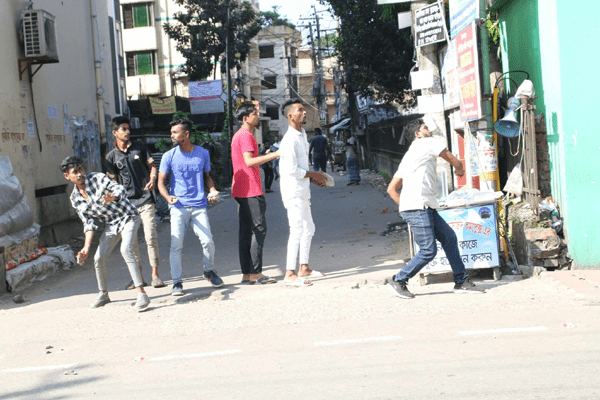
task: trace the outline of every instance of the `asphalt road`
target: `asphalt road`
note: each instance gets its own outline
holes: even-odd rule
[[[190,229],[184,252],[185,297],[171,298],[168,289],[147,288],[152,301],[150,310],[140,314],[133,312],[134,292],[122,290],[129,277],[118,252],[112,254],[109,288],[113,302],[98,310],[87,308],[97,294],[91,265],[64,272],[37,283],[22,292],[28,302],[14,305],[10,296],[0,296],[0,399],[480,399],[596,399],[600,397],[600,324],[598,303],[582,297],[555,281],[514,277],[492,282],[490,273],[475,279],[488,293],[481,295],[452,294],[452,283],[447,281],[422,287],[411,281],[411,290],[418,295],[414,300],[396,299],[382,281],[397,271],[407,253],[406,242],[397,235],[379,236],[389,223],[399,220],[393,203],[369,185],[346,187],[344,177],[336,176],[336,188],[326,189],[313,188],[313,213],[317,228],[311,255],[311,266],[328,274],[307,288],[287,288],[280,282],[274,285],[242,285],[237,256],[237,219],[235,202],[230,198],[210,209],[209,214],[217,249],[216,266],[227,285],[215,291],[199,274],[200,248]],[[265,272],[281,280],[283,273],[287,235],[286,217],[278,192],[267,196],[269,229],[265,251]],[[161,275],[168,280],[169,225],[160,223]]]

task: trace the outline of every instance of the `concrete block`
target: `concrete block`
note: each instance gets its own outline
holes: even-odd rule
[[[544,260],[544,267],[558,267],[560,266],[559,259],[557,258],[550,258]]]
[[[553,228],[534,228],[525,230],[525,234],[527,241],[527,250],[529,260],[552,258],[557,257],[560,252],[560,240]]]
[[[538,277],[541,273],[546,271],[546,268],[534,266],[520,265],[520,269],[522,273],[524,279],[529,278]]]

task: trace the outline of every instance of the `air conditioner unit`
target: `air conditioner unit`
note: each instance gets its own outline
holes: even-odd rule
[[[57,39],[55,25],[55,17],[51,14],[43,10],[26,10],[21,13],[22,21],[22,30],[25,58],[43,58],[50,59],[57,62],[58,60]]]

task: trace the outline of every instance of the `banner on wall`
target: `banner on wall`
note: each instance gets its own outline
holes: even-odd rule
[[[458,77],[459,73],[456,49],[456,40],[453,40],[439,52],[440,71],[442,78],[442,84],[444,96],[444,102],[446,109],[458,107],[460,103],[460,86]]]
[[[199,81],[189,82],[188,86],[189,90],[190,105],[191,113],[194,114],[199,114],[224,113],[224,103],[221,99],[221,95],[223,94],[222,80],[215,80],[213,81]]]
[[[496,203],[438,210],[439,214],[455,232],[457,236],[460,255],[466,269],[492,268],[500,265],[498,241],[498,232],[496,222]],[[421,270],[422,273],[451,271],[450,264],[445,253],[442,248],[440,243],[436,241],[438,251],[436,257]],[[420,248],[414,243],[415,253]]]
[[[155,97],[149,97],[151,108],[153,114],[174,114],[176,111],[176,107],[175,96],[172,96],[162,99]]]
[[[479,19],[480,0],[449,0],[450,28],[450,37],[453,38],[457,35],[474,21]]]
[[[482,115],[481,96],[481,89],[479,68],[477,32],[476,24],[474,21],[470,26],[461,31],[456,38],[456,47],[458,67],[458,77],[460,88],[460,112],[462,121],[471,121],[481,119]]]

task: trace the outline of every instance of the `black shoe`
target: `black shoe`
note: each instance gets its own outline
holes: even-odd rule
[[[347,186],[353,185],[357,183],[355,181],[351,181],[347,183]]]
[[[224,284],[222,280],[216,273],[214,270],[211,270],[207,272],[205,270],[204,275],[204,277],[209,280],[213,287],[220,287]]]
[[[481,294],[485,293],[485,289],[478,288],[471,280],[470,278],[467,278],[464,282],[460,283],[456,283],[453,290],[454,293],[472,293]]]
[[[403,281],[395,281],[393,277],[392,280],[386,285],[388,286],[392,289],[395,295],[401,298],[407,299],[411,299],[415,297],[408,289],[407,286],[407,282]]]
[[[360,185],[360,182],[359,181],[355,181],[356,186],[357,185]]]

